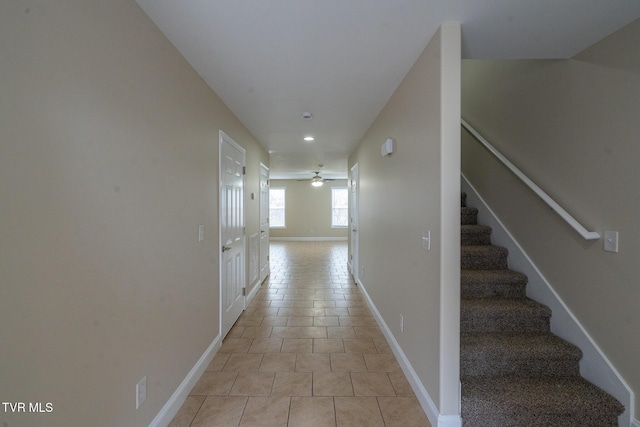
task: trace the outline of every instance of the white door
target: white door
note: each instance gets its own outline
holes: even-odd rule
[[[359,207],[359,201],[358,197],[359,185],[358,162],[351,168],[350,191],[350,204],[349,208],[350,216],[350,256],[349,263],[352,275],[357,283],[359,276],[358,272],[359,246]]]
[[[269,187],[269,169],[261,163],[260,166],[260,222],[260,257],[259,261],[260,265],[260,283],[270,274],[269,261]]]
[[[245,252],[244,211],[243,207],[244,195],[244,182],[245,150],[220,130],[220,243],[221,247],[220,258],[221,337],[226,336],[244,308],[245,266]]]

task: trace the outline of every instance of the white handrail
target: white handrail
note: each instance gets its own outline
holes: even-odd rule
[[[586,240],[595,240],[600,238],[600,233],[589,231],[539,187],[483,137],[472,126],[468,124],[464,118],[461,118],[462,126],[466,129],[498,159],[518,177],[553,210],[563,219]]]

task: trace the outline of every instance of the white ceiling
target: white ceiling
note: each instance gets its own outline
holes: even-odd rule
[[[442,22],[457,21],[463,25],[463,58],[569,58],[640,16],[640,0],[220,0],[137,0],[137,2],[202,77],[270,153],[271,178],[310,178],[320,163],[324,164],[322,175],[326,178],[346,178],[348,157]],[[313,114],[312,121],[301,120],[301,114],[307,111]],[[317,139],[311,143],[302,142],[305,135],[313,135]]]

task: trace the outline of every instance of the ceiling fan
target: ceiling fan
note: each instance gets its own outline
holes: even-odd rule
[[[300,179],[297,181],[311,181],[311,185],[315,187],[320,187],[323,185],[324,181],[333,181],[333,179],[325,179],[320,176],[318,171],[315,172],[315,174],[312,178],[308,179]]]

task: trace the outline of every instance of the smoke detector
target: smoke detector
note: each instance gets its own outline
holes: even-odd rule
[[[302,119],[305,120],[311,120],[313,117],[312,113],[308,112],[303,112],[301,116]]]

